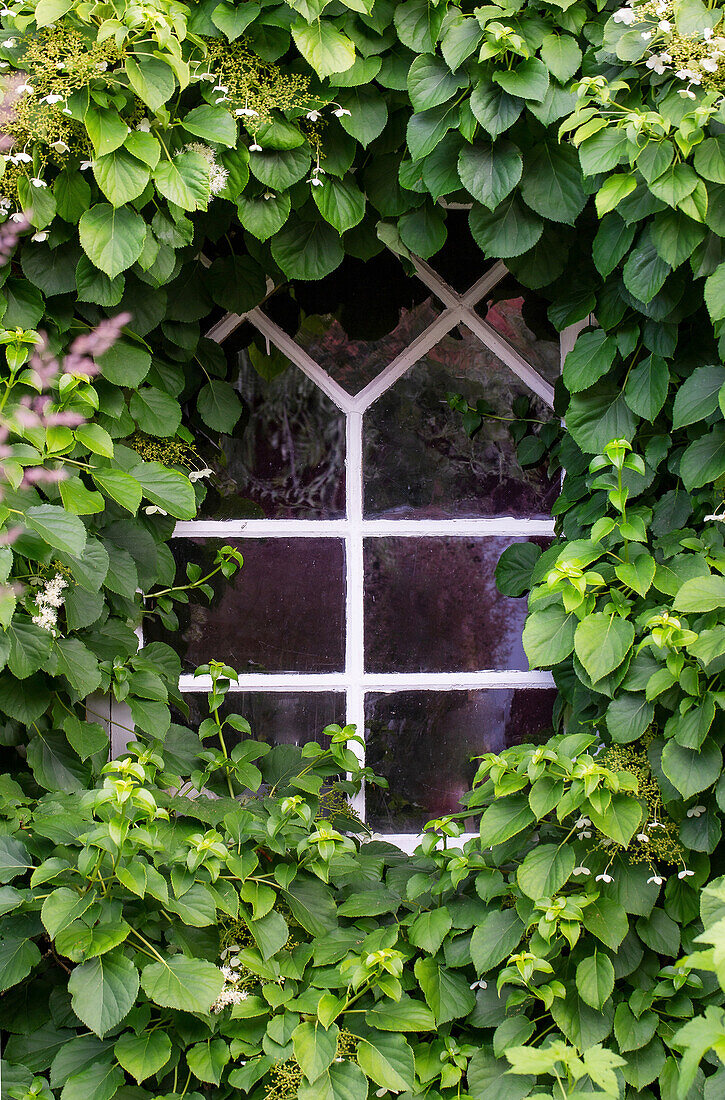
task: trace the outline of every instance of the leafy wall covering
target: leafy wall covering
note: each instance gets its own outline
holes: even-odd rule
[[[702,930],[698,890],[720,870],[725,631],[725,550],[720,526],[725,468],[723,329],[725,318],[725,41],[721,6],[657,0],[621,8],[579,0],[460,6],[416,0],[92,3],[85,0],[10,1],[2,11],[1,212],[19,239],[1,258],[2,413],[11,429],[3,441],[2,549],[0,728],[6,771],[0,789],[12,807],[47,790],[54,798],[92,786],[107,757],[107,739],[88,696],[108,689],[129,702],[137,731],[154,740],[169,736],[179,663],[159,642],[138,653],[135,629],[148,614],[174,623],[174,605],[209,578],[177,578],[168,543],[176,519],[191,519],[206,490],[194,433],[229,434],[243,413],[223,351],[201,334],[224,310],[245,311],[264,299],[268,281],[321,279],[350,255],[365,260],[384,247],[431,258],[445,245],[449,206],[470,204],[469,231],[485,257],[504,260],[518,279],[550,300],[549,318],[559,329],[595,316],[566,360],[555,411],[566,422],[550,459],[567,472],[555,510],[562,539],[551,551],[516,547],[499,564],[499,584],[512,595],[532,589],[524,642],[533,667],[552,667],[560,693],[559,718],[576,741],[535,759],[506,755],[485,765],[472,806],[483,808],[496,866],[523,855],[533,824],[553,814],[582,848],[546,870],[475,889],[488,901],[507,895],[498,934],[507,951],[469,975],[485,985],[524,935],[519,1002],[528,1020],[544,1018],[580,1050],[604,1041],[627,1062],[605,1065],[603,1095],[717,1098],[724,1078],[696,1068],[701,1055],[723,1043],[721,993],[711,980],[681,991],[682,971],[660,975]],[[552,942],[576,944],[566,890],[594,903],[612,882],[609,910],[585,927],[597,944],[581,977],[576,967],[533,1009]],[[439,1025],[451,1022],[438,1012],[451,974],[434,962],[415,963],[414,974]],[[463,1074],[417,1076],[415,1086],[431,1097],[461,1095]],[[0,959],[4,985],[15,987],[39,963],[31,950]],[[561,1062],[559,1077],[586,1091],[599,1070]],[[445,881],[454,893],[480,865],[462,856]],[[420,936],[433,960],[447,934],[433,917]],[[118,315],[121,338],[101,351],[96,326]],[[698,1012],[694,1002],[711,1005],[685,1040],[676,1037],[678,1023]],[[598,731],[614,781],[596,770],[594,732]],[[553,896],[531,933],[538,884]],[[446,966],[470,965],[463,943],[446,951]],[[533,1032],[494,1039],[495,1058]],[[228,576],[239,563],[224,550],[215,568]],[[20,903],[35,911],[38,892],[30,882]],[[694,1052],[683,1075],[677,1061],[687,1041]],[[93,1100],[115,1094],[104,1077]],[[355,1098],[340,1084],[324,1095]],[[652,905],[642,901],[641,867]],[[72,349],[58,374],[52,362]]]

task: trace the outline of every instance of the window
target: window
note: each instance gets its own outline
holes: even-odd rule
[[[164,637],[181,652],[184,669],[180,686],[196,713],[206,684],[192,676],[193,667],[213,657],[226,660],[241,673],[232,705],[250,718],[255,736],[281,742],[311,739],[325,723],[347,721],[366,731],[367,761],[390,780],[390,791],[372,790],[357,808],[374,829],[393,835],[416,833],[428,817],[452,811],[473,776],[469,756],[535,736],[550,724],[554,693],[549,673],[529,672],[520,642],[526,602],[500,596],[493,577],[500,552],[514,540],[552,537],[550,509],[557,492],[542,469],[520,470],[504,421],[490,420],[472,441],[444,399],[448,390],[487,400],[501,418],[510,416],[512,399],[527,394],[536,413],[549,413],[561,353],[556,333],[535,322],[537,302],[515,286],[503,263],[494,264],[466,291],[457,292],[427,264],[414,259],[415,276],[406,276],[403,298],[390,292],[389,279],[404,279],[398,258],[386,253],[380,260],[335,273],[322,283],[281,288],[246,316],[223,316],[207,335],[238,350],[238,388],[248,412],[235,435],[225,443],[224,467],[198,521],[177,524],[173,546],[178,562],[205,559],[221,539],[242,549],[246,565],[209,606],[192,606],[178,636]]]

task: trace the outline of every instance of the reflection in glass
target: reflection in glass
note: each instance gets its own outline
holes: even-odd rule
[[[268,356],[262,338],[237,353],[238,371],[235,385],[245,409],[232,434],[199,449],[215,471],[199,515],[203,518],[221,519],[238,518],[342,518],[345,511],[345,417],[302,371],[286,362],[272,347]]]
[[[322,737],[322,729],[333,723],[345,725],[345,694],[338,692],[264,692],[230,691],[220,709],[221,718],[235,712],[250,722],[253,739],[273,746],[283,744],[301,745],[314,741],[327,747],[330,742],[329,737]],[[203,693],[184,693],[184,699],[189,707],[189,718],[174,713],[174,720],[196,731],[208,714],[207,696]],[[223,734],[228,751],[244,737],[237,731],[227,727]]]
[[[364,419],[364,487],[366,515],[371,518],[435,518],[502,515],[547,517],[559,490],[547,479],[544,466],[522,470],[517,461],[515,448],[508,429],[514,398],[522,394],[531,399],[531,417],[548,421],[552,414],[532,392],[466,328],[459,335],[448,334],[370,407]],[[474,404],[483,397],[501,419],[486,419],[474,439],[468,438],[460,415],[449,408],[444,395],[449,392],[461,393]]]
[[[494,288],[490,295],[481,299],[475,308],[477,313],[493,328],[510,343],[535,370],[553,386],[560,374],[560,352],[559,335],[547,317],[548,302],[531,291],[523,292],[510,276]]]
[[[498,752],[512,744],[541,741],[543,733],[550,729],[555,690],[491,689],[435,693],[416,691],[368,695],[366,702],[366,763],[378,774],[389,780],[389,791],[369,784],[366,789],[366,819],[370,827],[380,832],[417,832],[430,818],[460,811],[459,799],[469,790],[477,766],[469,757],[487,752]],[[467,829],[477,829],[477,820],[466,821]]]
[[[487,669],[529,670],[520,637],[527,612],[527,600],[503,597],[495,585],[494,570],[503,550],[513,542],[527,540],[498,537],[468,538],[454,537],[404,538],[388,537],[365,540],[365,615],[366,671],[380,673],[403,672],[472,671]]]
[[[194,602],[179,611],[180,630],[172,634],[163,630],[152,621],[145,633],[152,639],[164,640],[180,653],[185,673],[212,659],[224,660],[239,672],[340,672],[344,665],[344,550],[342,540],[328,538],[224,540],[242,552],[245,566],[228,582],[218,575],[213,582],[215,593],[212,603]],[[207,572],[221,539],[180,539],[171,544],[181,577],[185,577],[185,562],[195,561]]]
[[[411,309],[401,308],[397,315],[397,322],[390,332],[380,337],[367,339],[349,337],[339,320],[331,315],[310,315],[304,319],[295,339],[325,371],[351,394],[357,393],[374,378],[423,331],[434,321],[439,311],[430,298]]]

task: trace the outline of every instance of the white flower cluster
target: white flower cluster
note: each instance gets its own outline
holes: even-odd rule
[[[63,590],[68,587],[68,583],[61,573],[56,573],[52,580],[46,582],[42,591],[38,593],[35,599],[37,614],[32,617],[32,622],[41,628],[55,635],[57,634],[58,609],[62,606],[64,601]]]
[[[704,27],[700,34],[688,36],[686,43],[692,42],[694,49],[688,61],[684,59],[682,51],[682,40],[677,34],[670,0],[658,0],[638,6],[634,0],[627,0],[626,4],[613,15],[614,21],[630,27],[644,19],[649,20],[649,27],[641,32],[641,38],[646,42],[654,41],[670,48],[653,49],[646,61],[646,67],[660,76],[671,70],[677,79],[687,84],[679,93],[684,98],[695,99],[697,94],[691,89],[700,87],[707,76],[717,72],[725,55],[725,38],[715,35],[711,27]],[[704,46],[705,54],[700,57]],[[676,48],[679,40],[680,49]]]
[[[575,827],[583,830],[577,833],[579,839],[591,838],[592,833],[585,828],[593,823],[587,817],[580,817]],[[697,818],[706,812],[706,807],[699,804],[687,809],[687,818]],[[614,881],[614,877],[608,873],[612,862],[601,872],[594,880],[598,882],[602,881],[608,884]],[[573,869],[574,876],[589,876],[593,872],[583,863]],[[647,884],[655,884],[659,887],[666,881],[665,877],[654,871],[652,876],[647,880]],[[694,876],[695,872],[689,869],[683,863],[683,868],[677,874],[677,878],[681,880]],[[665,828],[665,825],[654,818],[645,828],[651,830],[659,828]],[[640,832],[635,838],[641,843],[648,843],[650,839],[648,832]],[[605,846],[610,846],[613,841],[604,841]]]
[[[240,976],[239,971],[239,958],[237,953],[241,950],[239,944],[232,944],[221,953],[221,960],[223,965],[219,968],[225,980],[225,985],[216,1001],[212,1005],[210,1011],[216,1015],[227,1007],[241,1003],[249,997],[247,991],[239,987]]]
[[[208,163],[210,171],[210,190],[213,195],[218,194],[225,187],[228,177],[228,171],[216,161],[216,151],[204,143],[198,142],[188,144],[184,147],[184,151],[197,153],[203,157]]]

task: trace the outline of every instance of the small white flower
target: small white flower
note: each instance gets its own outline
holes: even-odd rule
[[[16,39],[10,38],[2,42],[2,46],[9,49],[13,48],[16,44]]]
[[[666,33],[670,32],[672,28],[671,22],[665,19],[661,19],[658,24],[658,29]]]
[[[47,188],[48,184],[44,181],[38,177],[32,177],[31,180],[31,184],[36,188]]]
[[[706,27],[708,28],[704,28],[702,33],[705,40],[708,41],[712,38],[713,32],[712,28]]]
[[[68,116],[72,115],[72,114],[71,110],[66,107],[66,108],[61,109],[63,114]]]
[[[376,1089],[375,1096],[380,1098],[381,1097],[385,1096],[388,1094],[388,1090],[385,1088],[381,1088],[377,1090]]]
[[[688,877],[694,876],[695,872],[686,868],[685,867],[682,871],[678,872],[678,879],[682,880]]]
[[[672,57],[666,52],[660,52],[660,61],[664,64],[672,64]]]
[[[324,185],[324,181],[317,177],[313,177],[307,182],[310,182],[312,186],[317,187]]]
[[[273,192],[269,191],[265,191],[263,195],[263,199],[267,201],[276,198],[276,194]]]
[[[678,94],[683,98],[688,98],[692,100],[696,99],[696,94],[688,89],[679,90]]]
[[[652,55],[647,60],[645,65],[659,75],[662,75],[666,70],[665,66],[657,55]]]
[[[7,8],[8,7],[3,7],[0,11],[0,16],[9,16],[14,14],[11,9]]]
[[[222,103],[227,102],[229,101],[229,97],[225,96],[219,96],[215,98],[215,105],[218,105]]]
[[[64,97],[60,95],[54,94],[49,94],[42,98],[41,98],[39,102],[48,104],[53,105],[63,101]]]
[[[151,125],[149,119],[144,118],[135,127],[136,131],[146,133],[150,132]]]
[[[32,163],[32,157],[24,151],[20,151],[13,156],[9,158],[16,163]]]
[[[17,95],[26,94],[30,94],[34,93],[34,87],[27,83],[18,86],[15,90]]]
[[[653,883],[660,886],[665,882],[664,878],[659,875],[655,874],[647,880],[647,884],[651,884]]]
[[[229,91],[228,86],[227,86],[220,83],[216,85],[211,89],[215,92],[219,92],[225,94]]]
[[[645,833],[638,834],[636,839],[643,843],[649,843],[649,836]]]
[[[484,979],[480,979],[475,981],[468,987],[472,990],[479,988],[485,990],[487,987],[487,983]]]
[[[590,869],[583,865],[580,865],[574,868],[573,874],[579,876],[585,875],[586,876],[590,875],[591,873]]]
[[[580,816],[575,825],[576,829],[584,828],[592,824],[591,820],[586,816]]]
[[[689,818],[698,818],[706,812],[706,807],[698,804],[698,805],[692,807],[687,810],[686,815]]]
[[[321,112],[315,109],[308,112],[306,116],[309,121],[316,122],[321,116]]]
[[[209,477],[213,475],[213,471],[209,468],[205,468],[197,471],[192,471],[188,474],[190,482],[195,482],[204,478]]]
[[[59,139],[51,144],[50,148],[51,148],[58,153],[64,153],[69,151],[69,146],[63,141]]]
[[[631,8],[625,7],[615,13],[613,17],[615,22],[622,23],[627,26],[631,26],[636,20],[636,13]]]
[[[257,152],[262,151],[262,148],[256,141],[249,146],[249,152]]]
[[[717,71],[718,67],[718,62],[711,58],[705,58],[700,61],[701,68],[708,72],[713,73]]]
[[[238,108],[234,112],[236,116],[243,117],[258,117],[259,112],[253,109],[248,107]]]
[[[0,70],[4,70],[8,68],[9,68],[9,63],[5,61],[0,61]]]
[[[9,220],[16,222],[26,221],[25,214],[21,212],[16,212],[11,214]]]
[[[85,171],[93,168],[94,161],[89,160],[83,160],[80,165],[80,170]]]
[[[577,835],[580,840],[584,839],[588,839],[592,837],[592,832],[586,829],[581,831]]]
[[[41,243],[47,240],[48,236],[48,231],[38,231],[31,237],[31,241]]]
[[[166,516],[168,513],[159,507],[154,505],[144,506],[144,512],[148,515],[158,514]]]
[[[596,876],[595,882],[603,881],[606,883],[610,883],[613,881],[613,877],[606,872],[604,872],[597,876]]]
[[[655,819],[649,824],[649,829],[660,828],[665,828],[666,826],[662,823]]]
[[[641,32],[641,38],[646,41],[647,41],[652,38],[653,34],[653,32],[646,31],[648,32]]]
[[[351,111],[342,107],[340,107],[332,111],[332,114],[339,118],[346,116],[351,116]]]

